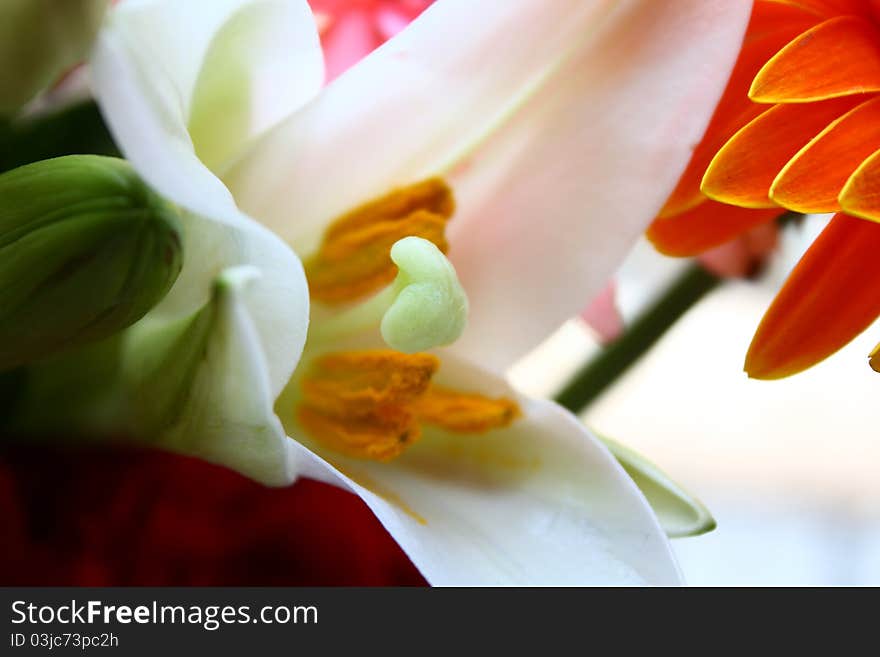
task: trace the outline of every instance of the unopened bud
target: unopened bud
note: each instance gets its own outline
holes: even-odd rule
[[[182,247],[177,209],[150,190],[124,160],[95,156],[69,156],[30,164],[0,175],[0,372],[71,347],[109,336],[135,323],[166,295],[182,267]]]
[[[108,0],[1,0],[0,5],[0,115],[11,115],[39,92],[47,87],[68,69],[86,58],[108,5]]]

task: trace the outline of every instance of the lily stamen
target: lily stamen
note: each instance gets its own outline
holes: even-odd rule
[[[454,433],[484,433],[490,430],[508,426],[522,414],[518,405],[505,397],[495,399],[478,394],[467,394],[451,389],[439,386],[432,386],[428,392],[416,401],[416,409],[420,422],[433,425]]]
[[[431,381],[441,362],[430,354],[404,354],[389,350],[332,353],[318,358],[301,384],[302,398],[297,409],[298,419],[309,435],[330,449],[357,458],[389,462],[418,440],[422,433],[422,424],[431,424],[454,433],[480,433],[507,426],[521,414],[516,402],[503,398],[495,399],[431,385]]]
[[[434,178],[399,189],[355,209],[334,221],[327,230],[319,251],[304,263],[313,300],[330,305],[359,301],[392,282],[397,274],[397,268],[389,257],[390,249],[397,241],[409,236],[420,237],[434,243],[444,254],[449,249],[445,236],[446,223],[453,214],[455,206],[451,189],[440,179]]]

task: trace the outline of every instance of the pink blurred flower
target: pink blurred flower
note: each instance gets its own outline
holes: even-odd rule
[[[764,223],[725,243],[702,253],[696,258],[702,267],[717,276],[725,278],[747,278],[759,271],[768,256],[776,249],[778,241],[778,229],[776,223]],[[593,330],[600,341],[604,344],[614,341],[625,330],[625,324],[616,303],[616,285],[613,278],[598,296],[591,300],[587,306],[581,313],[581,317]]]
[[[606,286],[600,294],[596,296],[582,312],[581,317],[596,333],[598,338],[604,343],[610,342],[617,338],[623,331],[624,327],[623,319],[616,305],[616,283],[612,280]]]
[[[698,258],[703,267],[719,276],[728,277],[746,277],[752,275],[763,263],[765,259],[776,248],[778,240],[778,230],[775,223],[765,223],[757,226],[746,233],[726,243],[702,253]]]
[[[309,0],[316,15],[325,55],[327,81],[332,80],[362,58],[401,30],[431,4],[433,0]]]

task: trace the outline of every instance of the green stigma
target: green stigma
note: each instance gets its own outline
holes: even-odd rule
[[[391,288],[394,295],[394,301],[384,315],[381,324],[381,336],[392,349],[407,353],[414,353],[453,343],[460,337],[467,323],[468,301],[465,293],[459,282],[454,268],[441,251],[430,241],[417,237],[407,237],[396,242],[390,252],[391,259],[399,267],[399,272]]]

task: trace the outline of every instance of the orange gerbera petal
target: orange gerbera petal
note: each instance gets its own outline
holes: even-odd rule
[[[862,163],[850,177],[840,194],[838,199],[843,211],[873,221],[880,221],[880,150],[865,159]]]
[[[783,212],[780,208],[758,210],[746,209],[707,200],[698,206],[686,212],[673,217],[655,219],[645,234],[659,252],[672,256],[692,256],[724,243],[762,223],[771,221]]]
[[[754,7],[743,46],[724,93],[701,141],[697,146],[687,168],[659,216],[664,217],[673,216],[699,205],[704,199],[700,189],[700,184],[707,166],[718,149],[741,127],[763,112],[765,108],[751,102],[748,97],[748,91],[754,77],[767,60],[795,37],[816,24],[819,20],[816,16],[796,7],[782,5],[775,2],[757,1]]]
[[[744,207],[763,208],[776,206],[769,196],[770,187],[780,171],[793,156],[830,123],[859,103],[858,98],[846,97],[805,105],[777,105],[767,110],[736,133],[718,152],[710,163],[702,182],[702,192],[715,200]]]
[[[843,15],[859,15],[868,18],[872,17],[870,4],[865,0],[770,0],[781,4],[795,6],[823,17],[827,17]]]
[[[795,374],[821,361],[845,345],[870,325],[880,312],[880,225],[843,214],[837,214],[798,263],[762,320],[746,357],[745,370],[753,378],[776,379]]]
[[[848,95],[880,91],[880,31],[869,21],[853,16],[842,16],[827,20],[802,34],[789,43],[765,64],[754,79],[749,95],[756,103],[776,103],[809,102]]]
[[[849,178],[865,159],[880,148],[880,98],[876,98],[861,104],[832,123],[786,164],[773,183],[770,192],[771,198],[781,206],[803,213],[820,213],[840,211],[838,196]]]

